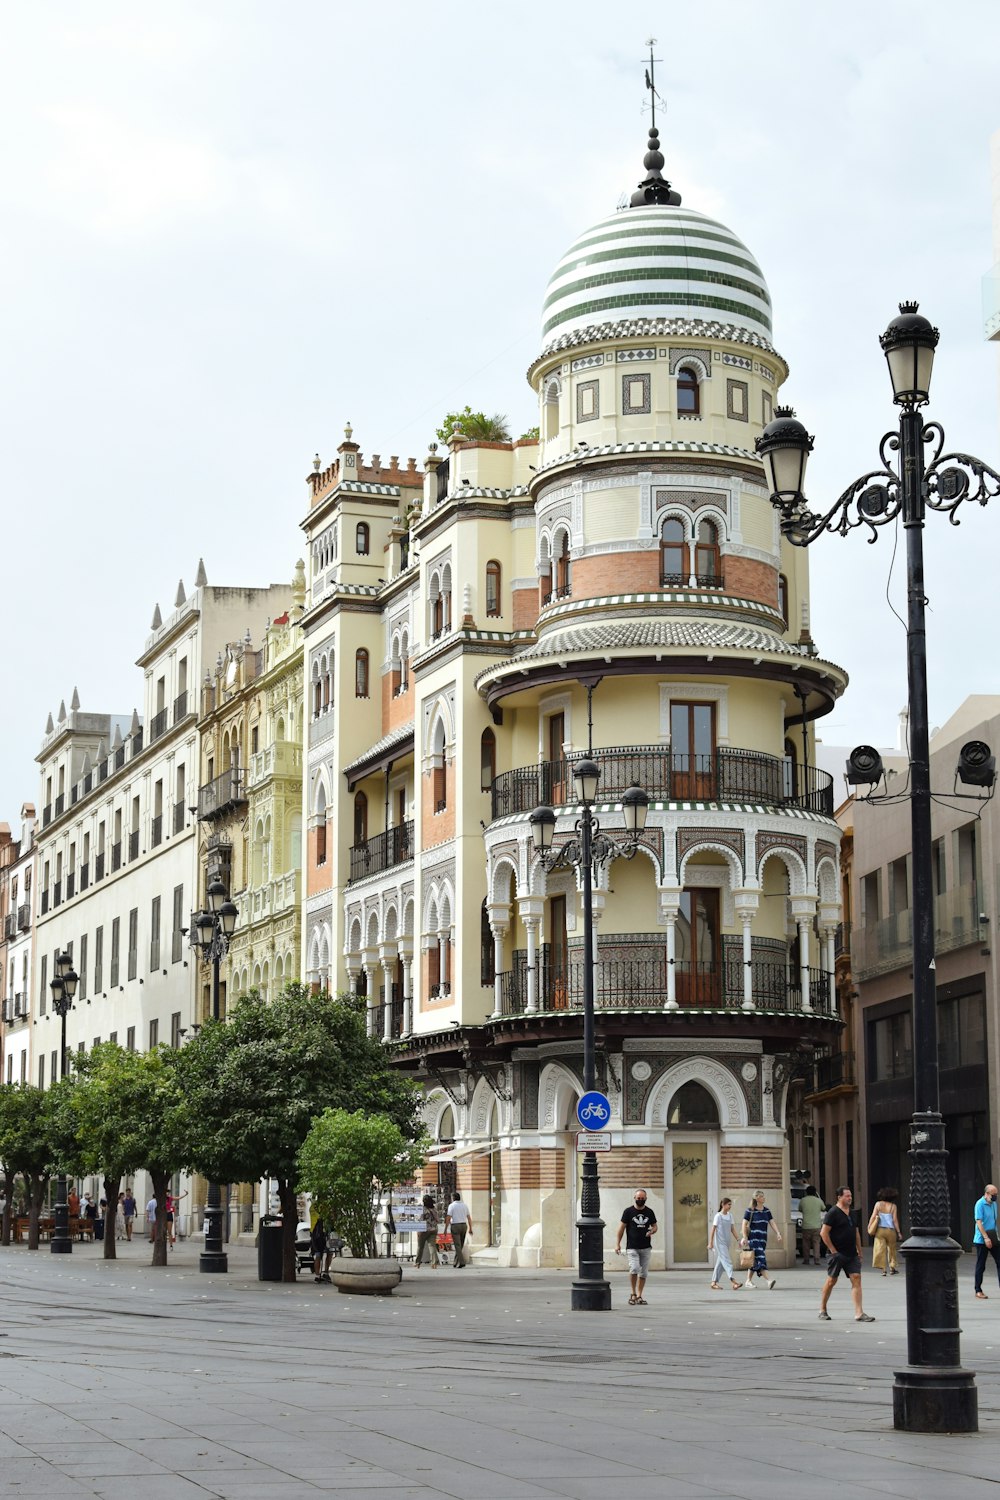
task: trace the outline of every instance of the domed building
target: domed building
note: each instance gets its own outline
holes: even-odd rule
[[[653,1266],[704,1265],[710,1212],[724,1192],[739,1204],[763,1187],[784,1234],[790,1208],[785,1096],[805,1057],[838,1034],[833,941],[839,917],[838,840],[830,778],[814,767],[813,726],[846,687],[843,670],[820,656],[809,634],[807,557],[782,541],[753,441],[771,418],[788,368],[771,342],[771,296],[754,256],[726,226],[680,205],[653,130],[633,203],[580,235],[557,265],[544,296],[541,351],[527,373],[539,403],[539,440],[477,444],[456,431],[445,455],[431,449],[418,482],[396,467],[384,486],[349,437],[333,465],[312,477],[307,529],[314,561],[306,649],[314,678],[334,674],[315,696],[306,808],[311,828],[306,964],[315,982],[350,984],[369,997],[370,1026],[425,1087],[427,1129],[438,1145],[425,1170],[428,1186],[460,1186],[473,1211],[475,1256],[510,1265],[572,1265],[576,1259],[576,1102],[582,1092],[584,937],[579,866],[547,870],[533,847],[531,812],[551,807],[556,847],[572,837],[579,812],[573,768],[588,757],[599,767],[595,814],[613,842],[625,834],[622,794],[637,784],[649,798],[640,846],[594,862],[594,983],[598,1085],[612,1100],[611,1147],[600,1164],[607,1249],[633,1186],[644,1186],[663,1226]]]

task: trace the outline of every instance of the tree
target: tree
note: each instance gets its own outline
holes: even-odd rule
[[[157,1206],[153,1265],[167,1265],[166,1192],[170,1177],[183,1163],[187,1133],[184,1126],[185,1102],[177,1084],[174,1066],[177,1054],[165,1046],[148,1053],[129,1052],[113,1042],[97,1044],[89,1054],[74,1059],[78,1077],[71,1101],[84,1172],[100,1174],[107,1206],[103,1258],[116,1258],[114,1227],[115,1208],[122,1178],[145,1167],[151,1174]]]
[[[283,1280],[295,1281],[297,1157],[314,1118],[329,1106],[388,1115],[407,1140],[420,1135],[417,1113],[419,1092],[414,1084],[390,1068],[380,1043],[366,1035],[364,1018],[354,998],[312,994],[302,985],[292,984],[270,1004],[253,992],[235,1003],[225,1021],[209,1020],[179,1055],[180,1080],[189,1106],[188,1164],[217,1183],[275,1178],[283,1220]]]
[[[380,1201],[395,1185],[412,1177],[426,1155],[427,1142],[408,1140],[398,1126],[385,1115],[370,1115],[360,1110],[327,1109],[314,1121],[299,1153],[299,1189],[310,1193],[327,1226],[335,1228],[348,1243],[354,1256],[376,1256],[376,1218]]]
[[[481,412],[473,412],[467,404],[463,411],[447,413],[443,419],[442,424],[436,431],[437,438],[444,443],[450,441],[455,425],[459,426],[464,438],[471,441],[510,442],[509,422],[506,415],[497,413],[489,416]]]
[[[79,1170],[81,1163],[76,1149],[69,1104],[74,1086],[72,1079],[64,1079],[43,1091],[30,1084],[0,1085],[0,1156],[8,1179],[20,1174],[24,1182],[28,1205],[28,1249],[37,1249],[39,1244],[39,1218],[49,1180],[57,1167],[70,1172]]]

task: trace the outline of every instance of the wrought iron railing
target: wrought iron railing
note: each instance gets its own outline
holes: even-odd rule
[[[843,1086],[854,1086],[856,1082],[855,1053],[838,1051],[829,1055],[817,1057],[814,1062],[813,1092],[821,1092]]]
[[[65,885],[66,899],[69,900],[75,896],[76,880],[75,871],[67,873]]]
[[[391,999],[386,1003],[384,986],[380,988],[380,1003],[372,1007],[373,1013],[373,1034],[378,1039],[397,1039],[404,1035],[404,1010],[401,986],[394,984],[391,988]],[[389,1029],[386,1034],[386,1021],[388,1011]]]
[[[111,865],[112,871],[116,871],[121,867],[122,861],[122,842],[120,840],[112,844],[111,849]]]
[[[383,872],[399,864],[412,860],[414,856],[414,822],[410,820],[351,847],[350,852],[350,878],[352,882]]]
[[[198,793],[198,817],[203,820],[211,820],[238,806],[246,803],[243,769],[239,767],[232,767],[208,783],[200,787]]]
[[[173,825],[172,830],[175,835],[184,831],[186,809],[183,801],[179,801],[174,804],[173,811]]]
[[[105,855],[103,851],[95,855],[95,883],[104,878],[105,870]]]
[[[133,861],[139,857],[139,841],[140,835],[138,830],[134,830],[129,834],[128,843],[128,857],[129,861]]]
[[[161,844],[163,837],[163,817],[160,815],[154,817],[151,821],[151,847],[155,848]]]
[[[169,722],[169,712],[168,708],[163,708],[151,718],[149,727],[150,733],[149,737],[151,745],[166,732]]]
[[[699,573],[694,575],[694,580],[692,585],[692,575],[661,572],[660,579],[660,588],[679,589],[686,589],[690,587],[720,589],[724,586],[724,579],[722,575],[713,573]]]
[[[760,752],[722,747],[709,756],[680,755],[661,745],[602,748],[591,754],[601,770],[598,800],[617,801],[629,786],[639,785],[655,800],[698,801],[733,801],[806,810],[833,817],[833,777],[816,767],[806,766]],[[541,804],[553,806],[576,803],[573,765],[584,753],[576,752],[565,760],[553,760],[504,772],[493,780],[491,791],[491,819],[528,813]]]
[[[23,932],[30,930],[30,902],[25,902],[18,907],[17,916],[19,930]]]
[[[176,697],[174,701],[173,712],[173,718],[175,726],[188,715],[188,692],[185,690]]]
[[[65,794],[61,793],[56,796],[54,806],[54,816],[57,817],[61,816],[65,809]]]
[[[79,886],[81,893],[89,888],[90,880],[90,870],[89,861],[85,861],[80,866],[80,871]]]
[[[570,582],[551,589],[542,596],[541,603],[543,608],[554,601],[572,597],[572,586]]]

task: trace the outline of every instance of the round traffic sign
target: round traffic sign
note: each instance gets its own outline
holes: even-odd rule
[[[599,1131],[607,1125],[611,1117],[611,1107],[608,1098],[602,1093],[596,1090],[585,1093],[577,1103],[577,1118],[584,1130]]]

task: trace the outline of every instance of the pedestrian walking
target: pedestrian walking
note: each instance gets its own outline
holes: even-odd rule
[[[329,1271],[334,1251],[328,1245],[328,1235],[323,1219],[317,1217],[310,1234],[310,1244],[313,1256],[314,1278],[315,1283],[332,1284]]]
[[[126,1239],[126,1224],[124,1210],[125,1195],[122,1191],[118,1196],[115,1214],[115,1237],[116,1241],[122,1241]]]
[[[424,1230],[417,1233],[417,1248],[415,1260],[415,1269],[422,1264],[425,1248],[428,1248],[428,1260],[431,1267],[437,1269],[439,1262],[437,1243],[439,1220],[433,1197],[429,1194],[422,1197]]]
[[[465,1255],[465,1245],[467,1236],[471,1238],[473,1226],[468,1207],[461,1198],[457,1189],[446,1212],[445,1225],[446,1231],[450,1231],[453,1243],[453,1267],[462,1268],[466,1264]]]
[[[974,1237],[976,1252],[975,1281],[975,1297],[980,1300],[987,1300],[987,1294],[982,1290],[983,1275],[988,1255],[992,1256],[1000,1280],[1000,1249],[998,1245],[997,1222],[998,1217],[997,1202],[997,1187],[992,1184],[987,1184],[982,1198],[976,1203],[974,1211],[976,1227]]]
[[[894,1188],[883,1188],[879,1192],[869,1220],[868,1232],[873,1238],[873,1270],[881,1269],[883,1277],[898,1274],[897,1257],[897,1245],[902,1239],[898,1217],[898,1190]]]
[[[755,1276],[764,1279],[770,1291],[776,1284],[776,1278],[768,1278],[766,1253],[769,1229],[773,1229],[780,1244],[783,1239],[770,1211],[765,1205],[765,1194],[759,1190],[753,1194],[751,1204],[744,1213],[742,1246],[749,1247],[754,1257],[752,1266],[748,1270],[744,1285],[747,1290],[753,1288]]]
[[[177,1212],[177,1206],[180,1200],[187,1195],[186,1191],[175,1195],[170,1193],[166,1194],[166,1214],[169,1242],[170,1248],[174,1248],[176,1241],[176,1229],[175,1216]]]
[[[739,1237],[733,1223],[731,1208],[732,1200],[727,1197],[721,1200],[719,1210],[714,1217],[708,1245],[709,1252],[714,1251],[716,1259],[710,1289],[721,1290],[720,1272],[730,1280],[732,1289],[738,1291],[742,1285],[734,1276],[730,1248],[730,1236],[739,1244]]]
[[[128,1189],[125,1194],[122,1205],[125,1229],[125,1237],[127,1241],[131,1242],[134,1221],[137,1213],[137,1205],[132,1190]]]
[[[146,1205],[145,1214],[150,1243],[155,1242],[157,1206],[157,1201],[155,1196],[151,1196]]]
[[[807,1185],[799,1206],[802,1214],[802,1252],[803,1264],[820,1265],[820,1233],[823,1215],[826,1210],[826,1206],[813,1184]]]
[[[823,1220],[822,1239],[830,1254],[827,1277],[822,1292],[819,1320],[831,1321],[827,1308],[831,1293],[842,1271],[849,1277],[856,1322],[870,1323],[876,1320],[864,1312],[862,1304],[861,1275],[861,1235],[850,1214],[853,1197],[851,1188],[844,1186],[838,1188],[835,1206],[828,1210]]]
[[[634,1193],[633,1204],[623,1211],[617,1232],[615,1254],[621,1254],[621,1238],[626,1235],[626,1249],[629,1268],[631,1293],[628,1305],[648,1305],[642,1295],[647,1277],[651,1255],[651,1236],[657,1231],[657,1220],[654,1212],[647,1204],[647,1194],[642,1188]]]

